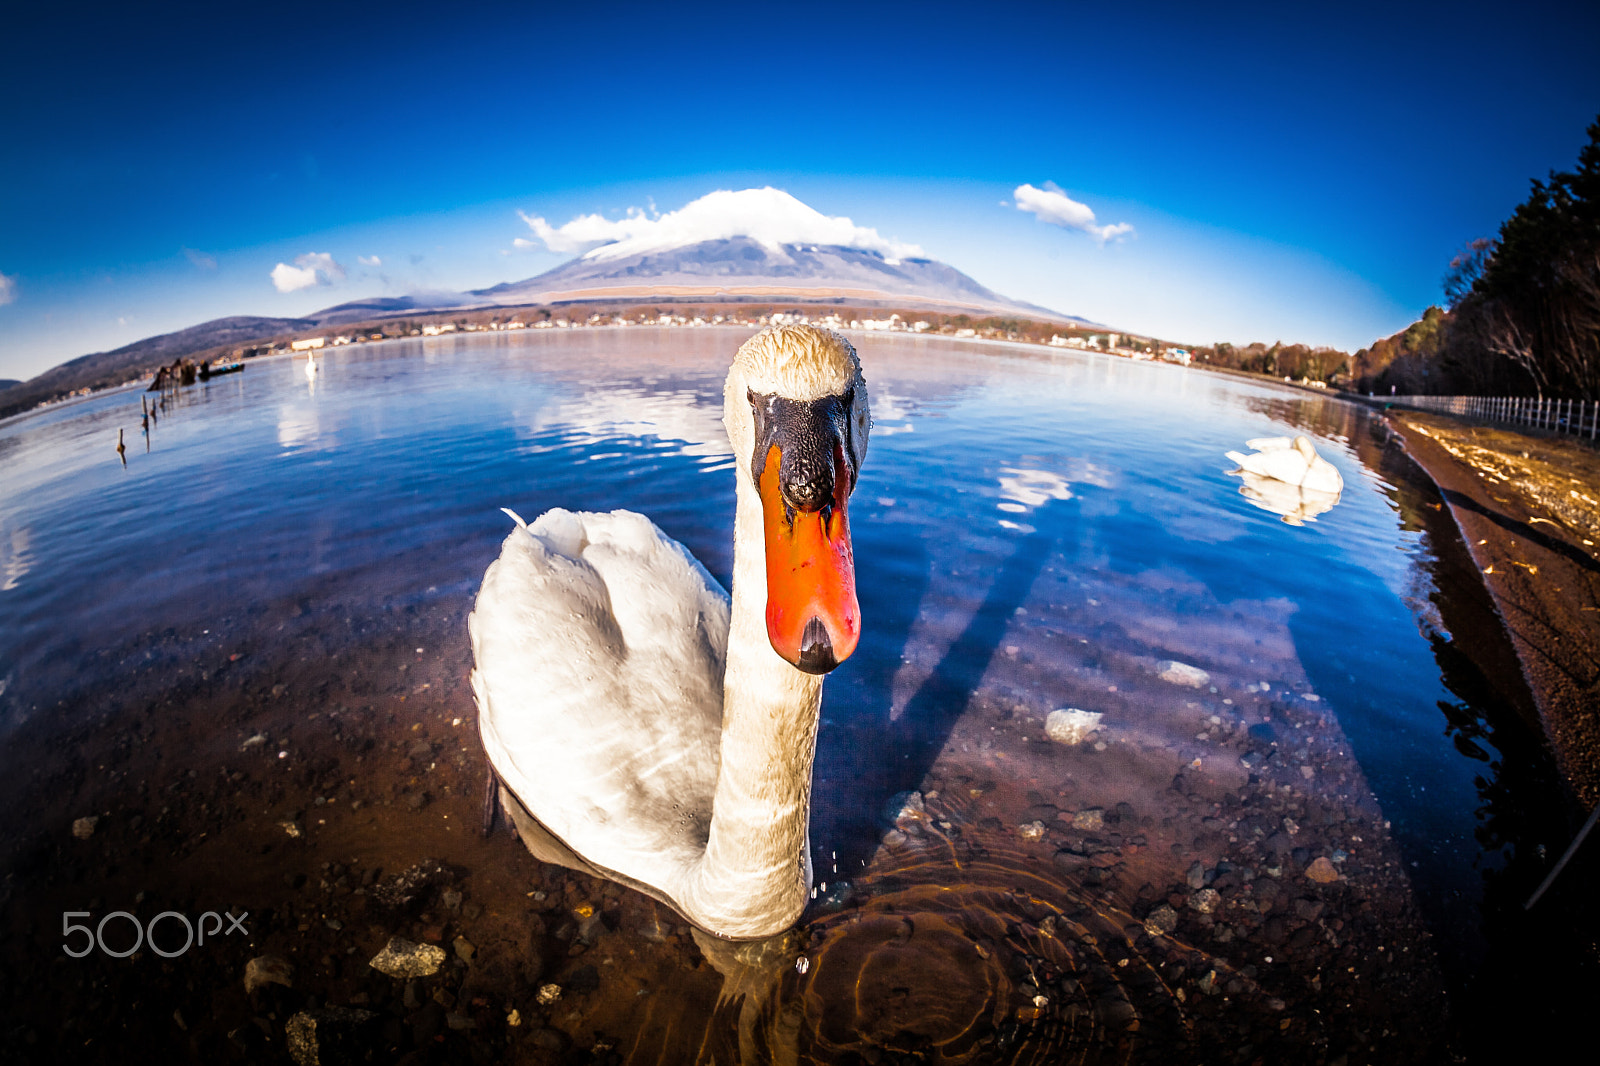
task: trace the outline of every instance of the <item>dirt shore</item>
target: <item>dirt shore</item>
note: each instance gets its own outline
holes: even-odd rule
[[[1427,413],[1389,410],[1388,420],[1411,456],[1438,485],[1512,641],[1562,776],[1577,802],[1588,809],[1600,802],[1600,453],[1569,438],[1528,435]]]

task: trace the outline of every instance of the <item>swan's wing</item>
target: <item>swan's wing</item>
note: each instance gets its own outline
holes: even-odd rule
[[[1262,477],[1276,479],[1297,487],[1306,476],[1307,464],[1301,453],[1291,449],[1272,449],[1244,454],[1233,452],[1226,453],[1229,458],[1236,463],[1241,470]]]
[[[1311,464],[1302,483],[1303,488],[1333,494],[1336,498],[1343,490],[1342,477],[1336,467],[1319,455]]]
[[[1287,437],[1274,437],[1270,438],[1257,438],[1246,441],[1246,447],[1259,452],[1264,452],[1291,449],[1292,445],[1291,439]]]
[[[596,514],[555,510],[507,537],[500,558],[488,568],[469,624],[476,664],[473,680],[485,750],[504,783],[550,831],[584,859],[605,870],[678,897],[676,878],[703,850],[716,778],[729,610],[727,595],[689,553],[642,516],[624,511]]]

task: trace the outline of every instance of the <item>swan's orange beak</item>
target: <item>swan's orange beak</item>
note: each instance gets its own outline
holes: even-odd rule
[[[781,448],[772,444],[758,486],[764,514],[767,585],[766,621],[771,645],[786,661],[809,673],[824,675],[854,652],[860,637],[860,613],[855,590],[853,556],[848,526],[847,505],[852,479],[840,447],[835,446],[832,501],[813,512],[791,508],[780,490]]]

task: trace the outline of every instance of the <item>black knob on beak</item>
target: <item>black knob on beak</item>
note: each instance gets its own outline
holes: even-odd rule
[[[799,656],[795,666],[808,673],[819,675],[828,673],[839,664],[826,628],[820,619],[813,617],[808,623],[802,636]]]

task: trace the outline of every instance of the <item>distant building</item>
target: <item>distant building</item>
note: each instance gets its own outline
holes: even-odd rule
[[[291,351],[305,351],[323,348],[327,341],[327,337],[318,337],[292,341],[291,346]]]

